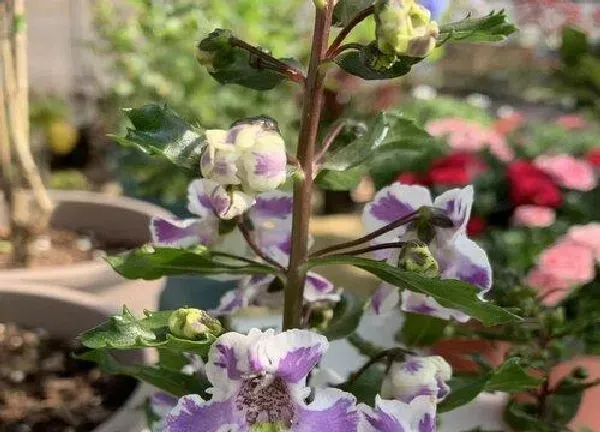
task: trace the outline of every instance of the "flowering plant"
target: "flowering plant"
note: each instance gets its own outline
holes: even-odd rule
[[[553,430],[548,424],[573,425],[573,419],[582,405],[582,395],[598,383],[579,367],[581,357],[598,354],[596,301],[591,301],[598,289],[598,226],[596,205],[598,193],[597,127],[583,116],[574,114],[561,116],[550,122],[529,120],[522,114],[512,112],[496,120],[482,110],[473,118],[448,117],[444,111],[437,117],[434,110],[423,110],[423,102],[418,102],[420,111],[434,114],[419,116],[429,132],[442,140],[444,151],[437,155],[425,155],[420,164],[415,163],[397,175],[397,182],[382,189],[417,184],[429,186],[441,192],[453,187],[473,183],[478,197],[466,231],[488,251],[494,274],[494,287],[488,295],[500,306],[520,310],[528,325],[506,325],[490,331],[475,328],[471,325],[439,323],[420,337],[428,343],[435,342],[434,351],[445,354],[454,365],[479,374],[506,358],[520,357],[522,363],[538,371],[548,384],[524,397],[515,398],[509,405],[506,419],[516,430]],[[462,346],[464,353],[448,352],[448,346]],[[386,172],[378,171],[375,179],[390,178]],[[470,359],[473,354],[480,356],[477,364]],[[563,405],[567,401],[573,404],[566,410]]]
[[[400,301],[408,323],[418,319],[480,321],[484,327],[520,321],[519,316],[484,299],[493,282],[488,255],[467,236],[466,230],[473,201],[472,187],[451,190],[433,200],[425,187],[394,185],[381,191],[363,213],[367,234],[354,240],[311,252],[309,229],[311,194],[314,185],[334,189],[350,189],[376,158],[417,145],[427,146],[434,139],[414,122],[396,112],[382,113],[368,125],[357,129],[352,122],[340,122],[327,132],[319,130],[325,76],[334,63],[349,73],[370,81],[404,76],[436,46],[448,43],[501,40],[514,31],[502,11],[441,26],[432,21],[429,10],[412,0],[349,1],[315,0],[315,25],[310,59],[306,73],[296,60],[275,58],[268,52],[238,38],[230,30],[216,29],[198,44],[197,59],[220,84],[236,84],[265,92],[288,80],[303,87],[304,95],[296,154],[291,155],[275,120],[264,116],[242,119],[220,130],[191,125],[165,106],[151,105],[125,111],[134,126],[119,140],[198,177],[188,188],[188,208],[193,217],[186,219],[155,218],[151,224],[153,243],[107,260],[126,279],[150,279],[188,273],[239,280],[239,287],[225,296],[215,312],[184,308],[174,311],[147,312],[139,318],[127,310],[81,336],[84,345],[91,349],[82,357],[98,362],[105,371],[131,375],[149,382],[161,391],[152,400],[151,420],[156,431],[311,431],[327,429],[338,431],[434,431],[437,413],[470,402],[481,390],[516,392],[539,385],[513,358],[484,376],[475,390],[452,392],[452,369],[442,357],[429,355],[417,345],[419,329],[405,329],[406,341],[391,348],[381,348],[355,333],[364,310],[363,303],[313,270],[330,264],[348,264],[375,275],[383,283],[368,302],[368,310],[380,315]],[[346,339],[369,357],[363,366],[340,383],[316,384],[316,369],[332,340]],[[283,303],[282,331],[253,329],[247,334],[238,333],[216,318],[257,302]],[[158,350],[159,362],[153,366],[120,364],[110,350],[150,348]],[[376,22],[376,40],[366,45],[343,43],[356,25],[373,15]],[[348,126],[355,139],[341,143],[336,139]],[[329,36],[335,25],[341,29],[329,46]],[[364,380],[375,374],[375,381],[365,386]]]

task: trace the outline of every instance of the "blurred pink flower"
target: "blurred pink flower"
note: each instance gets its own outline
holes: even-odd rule
[[[513,222],[517,225],[531,227],[549,227],[554,223],[556,214],[554,209],[542,206],[528,205],[521,205],[515,209],[513,217]]]
[[[533,287],[539,289],[540,297],[545,305],[552,306],[558,303],[570,293],[571,289],[586,284],[595,278],[595,271],[594,254],[590,248],[575,242],[567,238],[563,238],[557,243],[544,251],[540,257],[537,265],[526,278],[527,283]]]
[[[593,168],[588,162],[577,159],[567,154],[558,154],[556,155],[543,155],[536,158],[534,164],[540,169],[550,176],[560,185],[568,189],[584,191],[589,191],[593,189],[597,186],[597,179]]]
[[[509,161],[513,159],[514,155],[503,135],[490,128],[487,128],[477,123],[457,118],[442,118],[428,123],[426,127],[428,132],[432,135],[438,137],[447,137],[449,145],[453,150],[469,152],[477,152],[487,148],[499,159],[503,161]]]
[[[565,128],[570,130],[579,129],[583,129],[587,126],[587,122],[583,116],[576,114],[571,114],[569,115],[564,115],[560,117],[556,120],[556,123]]]
[[[589,248],[594,254],[597,260],[600,261],[600,222],[593,222],[586,225],[571,226],[567,234],[567,238],[572,241]]]

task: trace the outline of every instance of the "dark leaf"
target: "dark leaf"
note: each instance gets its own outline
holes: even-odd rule
[[[137,318],[124,306],[122,314],[113,316],[103,323],[87,331],[80,336],[83,345],[88,348],[97,349],[126,349],[159,348],[168,349],[175,352],[188,352],[197,354],[201,356],[206,356],[210,347],[218,335],[207,333],[197,340],[187,340],[176,337],[169,332],[165,318],[171,311],[162,311],[158,313],[148,313],[144,318]]]
[[[358,379],[351,383],[345,382],[339,388],[354,395],[357,399],[359,403],[364,403],[368,405],[373,406],[375,402],[375,397],[379,394],[384,376],[384,371],[380,365],[375,364],[365,371]]]
[[[344,338],[351,334],[357,329],[364,311],[364,300],[358,298],[354,295],[346,292],[342,294],[341,300],[336,306],[334,310],[334,316],[329,326],[323,333],[330,341]]]
[[[333,24],[336,26],[343,27],[350,23],[361,11],[374,4],[376,0],[339,0],[335,6],[333,14]]]
[[[404,289],[426,294],[436,299],[442,306],[459,310],[477,319],[487,326],[491,326],[520,320],[519,317],[506,310],[488,302],[482,301],[478,296],[479,290],[470,284],[457,280],[430,279],[416,273],[405,272],[382,262],[359,257],[339,256],[320,257],[310,260],[307,264],[307,268],[333,264],[349,264],[367,271],[384,281]]]
[[[97,364],[103,373],[115,375],[124,375],[132,377],[152,385],[161,390],[178,397],[190,394],[196,394],[205,395],[205,390],[211,385],[207,382],[196,376],[191,376],[175,371],[154,366],[138,365],[124,365],[120,363],[107,352],[102,350],[91,350],[79,356],[80,359],[93,362]]]
[[[486,375],[471,379],[465,380],[457,380],[451,383],[451,394],[438,406],[439,412],[447,412],[466,404],[473,400],[480,393],[485,391],[490,392],[496,391],[510,393],[520,392],[529,389],[538,387],[542,380],[536,377],[531,376],[521,367],[518,359],[514,358],[508,360],[498,368],[489,372]]]
[[[571,27],[564,27],[562,31],[562,42],[560,50],[561,57],[564,63],[568,65],[574,65],[578,63],[582,57],[588,53],[589,49],[588,41],[586,33],[578,29]]]
[[[364,45],[359,49],[354,48],[343,52],[335,58],[335,62],[345,71],[351,74],[367,80],[382,80],[400,77],[407,74],[411,69],[413,65],[421,61],[421,58],[404,57],[390,58],[380,53],[375,44],[375,42],[368,45]]]
[[[237,46],[233,42],[235,38],[230,30],[216,29],[198,44],[198,61],[205,66],[212,77],[221,84],[236,84],[258,90],[269,90],[275,87],[286,79],[286,75],[264,67],[264,61],[248,51]],[[292,65],[296,63],[294,59],[279,59],[281,62]],[[270,54],[265,49],[256,48],[266,54]]]
[[[124,110],[134,128],[130,128],[124,137],[113,137],[121,144],[127,146],[133,146],[152,156],[156,156],[167,160],[179,167],[189,170],[199,170],[199,162],[205,143],[204,131],[191,125],[165,106],[152,104],[137,108]]]
[[[367,173],[367,168],[360,166],[341,171],[324,169],[320,171],[315,181],[322,189],[338,191],[344,191],[351,190],[357,187],[361,180]]]
[[[261,263],[250,264],[243,261],[237,261],[233,258],[224,258],[209,251],[205,248],[187,249],[165,248],[156,248],[148,246],[144,246],[138,249],[116,256],[107,257],[107,261],[119,274],[128,279],[142,279],[149,280],[158,279],[164,276],[192,274],[212,275],[219,274],[237,274],[241,275],[252,274],[269,274],[278,272],[275,268]]]
[[[401,149],[420,149],[425,150],[435,146],[436,140],[412,120],[405,118],[400,112],[381,112],[368,126],[366,132],[344,147],[327,155],[324,162],[323,167],[330,170],[342,171],[360,164],[364,163],[376,153]]]
[[[430,346],[443,337],[444,331],[448,325],[449,321],[420,314],[406,313],[404,322],[399,335],[403,343],[409,347],[417,347]]]
[[[485,17],[475,18],[469,17],[461,21],[444,25],[440,29],[440,35],[438,39],[438,46],[446,43],[469,42],[488,42],[501,41],[517,30],[514,24],[507,21],[507,17],[504,10],[493,11]]]

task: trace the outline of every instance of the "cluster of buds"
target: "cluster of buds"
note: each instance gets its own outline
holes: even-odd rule
[[[377,0],[375,5],[376,32],[378,48],[380,52],[387,55],[417,57],[425,57],[435,48],[437,39],[439,35],[439,28],[437,23],[431,20],[431,14],[428,9],[412,0]]]
[[[432,278],[439,276],[439,270],[438,265],[429,248],[426,244],[419,241],[408,241],[403,247],[400,253],[398,264],[398,268],[410,272],[419,273],[427,277]]]
[[[286,181],[286,168],[287,160],[285,143],[279,132],[277,124],[274,120],[266,117],[258,117],[237,121],[229,130],[206,130],[207,145],[201,157],[201,171],[203,178],[211,180],[229,190],[240,190],[247,195],[252,196],[258,193],[274,190]]]

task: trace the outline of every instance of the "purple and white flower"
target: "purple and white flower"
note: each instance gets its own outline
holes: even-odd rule
[[[263,193],[257,196],[256,203],[248,213],[248,217],[251,227],[250,233],[259,249],[266,255],[284,266],[288,265],[290,255],[292,218],[292,194],[285,192],[277,191]],[[221,299],[219,307],[213,312],[217,314],[231,314],[242,308],[253,305],[275,307],[283,303],[282,290],[270,289],[277,282],[275,275],[252,275],[241,279],[237,289],[226,293]],[[304,290],[304,300],[309,303],[324,302],[336,303],[340,301],[340,291],[327,279],[316,273],[308,272]]]
[[[164,392],[157,392],[151,396],[149,401],[152,414],[153,414],[154,420],[150,426],[152,432],[163,432],[165,426],[164,421],[166,417],[177,404],[178,400],[176,397]]]
[[[207,145],[201,159],[201,171],[204,178],[210,179],[223,186],[234,185],[240,185],[246,193],[251,194],[273,190],[285,182],[287,171],[287,161],[285,143],[273,122],[268,119],[253,119],[237,123],[228,130],[206,130]]]
[[[453,222],[453,228],[435,227],[435,236],[429,247],[433,256],[438,264],[441,279],[457,279],[473,284],[480,289],[480,298],[490,290],[492,281],[490,264],[486,253],[473,241],[467,237],[466,228],[470,216],[473,199],[473,189],[470,185],[462,189],[453,189],[439,196],[433,202],[428,189],[420,186],[395,183],[379,191],[372,202],[365,207],[363,214],[363,222],[368,232],[372,232],[414,212],[423,207],[434,207]],[[469,321],[469,317],[460,311],[441,306],[434,298],[405,290],[402,294],[402,309],[406,311],[425,314],[445,319],[453,318],[461,322]],[[388,284],[382,284],[372,297],[370,305],[373,312],[379,314],[393,309],[401,296],[393,294],[393,288]],[[416,240],[416,232],[407,224],[378,237],[372,244]],[[397,265],[399,257],[399,249],[388,249],[375,252],[376,259],[385,260],[391,265]]]
[[[428,396],[434,404],[442,401],[449,394],[450,389],[446,382],[450,380],[452,376],[452,368],[442,357],[436,356],[430,357],[414,357],[408,358],[404,363],[395,363],[391,366],[382,383],[381,392],[382,397],[388,399],[396,399],[408,403],[417,397],[422,396]]]
[[[235,231],[227,235],[219,235],[219,228],[220,218],[231,218],[244,212],[253,203],[254,199],[238,191],[228,193],[220,185],[210,180],[202,179],[192,181],[188,188],[188,211],[199,217],[181,220],[156,217],[151,220],[150,228],[154,245],[169,247],[188,247],[198,245],[202,245],[222,250],[232,250],[239,249],[242,240],[239,232]]]
[[[276,430],[298,432],[325,430],[333,432],[347,432],[358,431],[359,416],[354,396],[337,389],[318,390],[312,402],[307,405],[306,400],[310,393],[310,388],[306,386],[306,378],[328,348],[328,343],[325,337],[306,330],[292,330],[278,334],[271,330],[264,332],[253,328],[248,335],[229,333],[219,337],[210,349],[206,375],[213,386],[208,392],[213,396],[208,402],[198,395],[188,395],[181,398],[176,406],[164,419],[164,432],[222,432],[227,431],[246,432],[264,430]]]
[[[362,414],[359,428],[359,432],[435,432],[436,428],[436,404],[432,402],[428,396],[420,396],[413,399],[409,404],[398,400],[386,400],[377,395],[374,409],[365,405],[360,405],[359,408]]]
[[[272,275],[253,275],[245,277],[240,281],[237,289],[229,292],[223,296],[217,309],[213,312],[218,315],[232,314],[243,308],[250,306],[254,306],[277,307],[283,303],[283,289],[273,291],[269,288],[273,285],[277,283],[276,276]],[[340,290],[336,289],[332,282],[317,273],[309,272],[307,275],[304,290],[304,301],[308,303],[316,303],[320,302],[335,303],[339,302],[341,298],[341,294]]]

